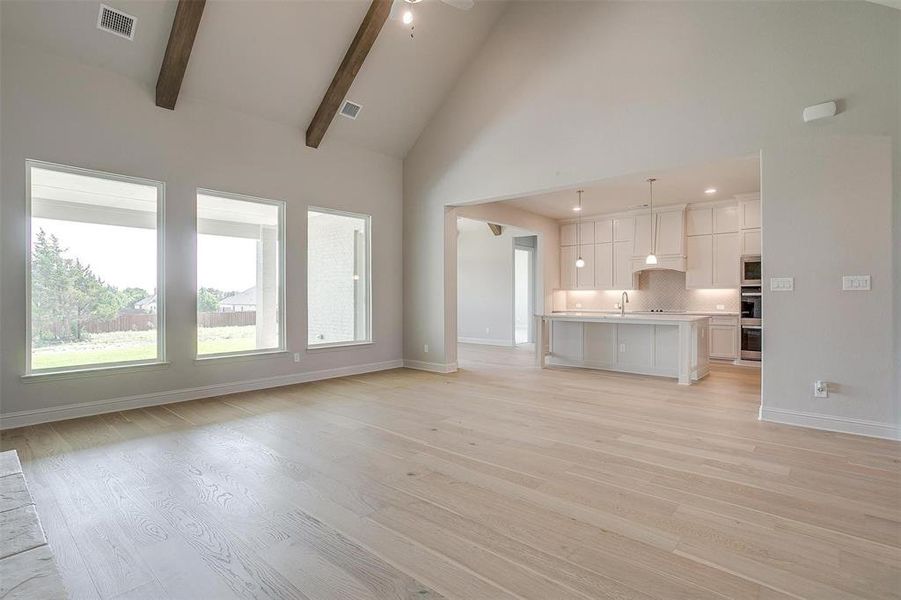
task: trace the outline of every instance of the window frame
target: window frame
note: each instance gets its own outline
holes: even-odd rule
[[[32,159],[25,159],[26,212],[25,216],[26,264],[25,290],[26,310],[25,329],[26,345],[24,378],[32,378],[55,375],[100,373],[109,370],[131,371],[136,367],[150,367],[167,364],[166,346],[165,233],[165,182],[150,179]],[[33,258],[31,250],[32,236],[32,168],[37,168],[109,180],[155,187],[157,191],[156,230],[157,286],[157,355],[155,359],[98,363],[87,363],[82,365],[39,369],[32,369],[32,262]]]
[[[372,296],[372,242],[372,215],[348,211],[310,205],[307,208],[307,224],[306,265],[307,269],[306,286],[306,303],[307,309],[306,320],[307,324],[306,339],[306,349],[310,351],[369,345],[374,343],[372,316],[373,305]],[[366,286],[364,295],[366,304],[365,310],[366,318],[366,339],[341,342],[325,342],[318,344],[310,344],[309,339],[310,308],[309,295],[310,267],[309,260],[310,241],[309,236],[309,217],[311,212],[315,212],[361,219],[365,221],[365,262]]]
[[[283,201],[205,188],[196,188],[194,198],[194,270],[195,274],[194,297],[194,362],[214,361],[218,359],[242,357],[250,357],[283,354],[287,352],[287,339],[286,260],[286,213],[287,203]],[[200,354],[198,340],[200,326],[197,317],[199,305],[198,286],[199,275],[198,262],[199,220],[198,215],[198,198],[200,194],[231,200],[242,201],[275,206],[278,210],[278,304],[279,347],[208,354]]]

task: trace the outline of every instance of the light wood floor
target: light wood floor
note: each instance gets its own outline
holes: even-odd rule
[[[304,598],[623,599],[898,598],[901,581],[901,446],[890,442],[757,422],[759,375],[755,370],[719,365],[698,386],[677,386],[673,380],[598,372],[534,369],[529,351],[463,347],[460,372],[449,376],[400,370],[31,427],[2,433],[2,449],[17,449],[64,580],[74,598]]]

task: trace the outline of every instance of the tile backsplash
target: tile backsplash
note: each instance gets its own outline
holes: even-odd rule
[[[645,311],[661,309],[671,311],[739,312],[739,289],[715,289],[685,290],[685,273],[671,270],[653,270],[639,273],[639,289],[628,291],[630,301],[626,309],[630,311]],[[621,297],[621,291],[570,290],[565,292],[565,310],[613,310]],[[724,309],[718,309],[716,305],[723,305]]]

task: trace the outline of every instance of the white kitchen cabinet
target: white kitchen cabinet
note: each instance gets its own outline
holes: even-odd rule
[[[739,231],[740,226],[740,222],[738,205],[733,202],[728,204],[718,205],[713,208],[713,233],[717,234],[722,233],[734,233]]]
[[[594,225],[595,229],[594,234],[594,243],[599,244],[613,242],[613,219],[602,219],[595,222]]]
[[[686,239],[686,289],[721,288],[738,288],[740,281],[740,257],[739,236],[738,232],[722,234],[691,236]]]
[[[737,288],[740,283],[740,246],[738,233],[713,234],[713,276],[712,287],[719,288]]]
[[[761,229],[749,229],[741,231],[741,255],[761,255]]]
[[[590,245],[595,243],[595,221],[583,221],[580,226],[581,234],[581,240],[577,240],[577,243],[586,244]]]
[[[619,242],[632,241],[634,233],[635,221],[634,217],[620,217],[613,220],[614,242]]]
[[[562,246],[560,250],[560,275],[561,279],[560,284],[561,289],[569,290],[577,288],[575,263],[577,256],[577,248],[574,246]]]
[[[560,230],[560,242],[561,246],[572,246],[577,244],[578,239],[578,226],[575,222],[561,225]]]
[[[740,222],[741,229],[753,229],[761,227],[761,205],[759,195],[755,194],[739,198]]]
[[[595,245],[591,244],[584,244],[575,247],[577,257],[580,255],[586,264],[581,268],[576,268],[576,287],[579,289],[595,289]]]
[[[579,322],[555,321],[551,324],[551,352],[556,357],[571,361],[582,361],[583,355],[583,324]]]
[[[710,358],[725,359],[735,360],[738,355],[738,329],[737,325],[717,325],[711,324],[709,328],[709,354]]]
[[[635,279],[632,269],[632,241],[621,241],[613,243],[613,290],[630,290],[636,288]]]
[[[595,286],[599,289],[614,289],[614,273],[613,242],[603,243],[594,245],[595,271]]]
[[[686,236],[692,236],[709,234],[713,234],[713,209],[710,207],[703,207],[693,208],[689,207],[686,211]]]
[[[584,361],[589,364],[604,365],[616,364],[617,354],[617,325],[605,323],[585,323],[583,333],[584,338],[583,349]]]
[[[685,283],[687,289],[709,288],[713,287],[713,235],[708,235],[689,236],[686,241],[686,254],[687,252]]]

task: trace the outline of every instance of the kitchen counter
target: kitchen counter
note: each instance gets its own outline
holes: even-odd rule
[[[662,324],[666,323],[675,324],[686,322],[695,322],[710,318],[708,316],[699,314],[677,313],[649,313],[626,312],[624,316],[617,312],[609,313],[605,312],[575,311],[561,311],[539,316],[541,318],[555,320],[567,320],[609,322],[613,320],[623,323],[647,323]]]
[[[702,314],[666,313],[613,313],[581,311],[567,311],[537,315],[536,358],[538,365],[543,368],[550,366],[588,368],[677,378],[679,384],[688,385],[706,376],[709,368],[708,332],[710,317]]]

